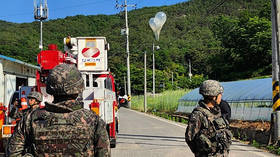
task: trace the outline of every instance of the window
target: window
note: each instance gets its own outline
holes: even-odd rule
[[[112,83],[111,78],[107,77],[104,81],[105,85],[105,88],[111,90],[112,90]]]
[[[94,74],[92,75],[93,81],[93,87],[99,87],[98,84],[97,78],[96,78]]]
[[[89,76],[90,75],[86,74],[86,87],[89,87]]]

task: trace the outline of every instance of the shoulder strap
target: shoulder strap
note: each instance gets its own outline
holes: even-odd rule
[[[209,117],[209,115],[211,115],[212,113],[208,110],[202,107],[197,107],[197,108],[195,108],[194,110],[197,111],[201,112],[207,119],[213,121],[213,120],[211,120],[211,119],[214,119]],[[209,118],[210,118],[210,119]]]
[[[209,122],[208,124],[211,126],[213,126],[213,129],[216,129],[214,126],[213,120],[214,122],[215,118],[210,111],[204,108],[199,106],[200,107],[195,108],[195,111],[199,111],[200,112],[206,117]]]

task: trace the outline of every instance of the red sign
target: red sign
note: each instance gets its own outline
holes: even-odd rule
[[[98,48],[84,48],[82,51],[82,55],[87,58],[91,58],[89,57],[95,58],[99,56],[100,54],[100,52]]]

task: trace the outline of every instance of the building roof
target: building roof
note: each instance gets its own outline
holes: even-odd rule
[[[225,82],[221,82],[221,83],[224,88],[223,98],[221,99],[231,102],[236,102],[257,101],[272,101],[272,78],[264,78],[266,79],[246,80],[239,81]],[[199,88],[196,88],[190,92],[180,98],[179,101],[197,101],[201,99],[202,99],[202,97],[199,93]]]
[[[38,66],[33,65],[19,60],[9,57],[2,55],[0,55],[0,61],[2,59],[7,60],[13,62],[14,62],[28,66],[33,68],[40,69],[40,67]]]

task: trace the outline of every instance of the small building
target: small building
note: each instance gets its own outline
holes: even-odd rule
[[[7,107],[11,97],[15,91],[20,90],[18,89],[22,86],[35,86],[36,82],[36,70],[40,69],[40,67],[39,66],[35,66],[13,58],[1,55],[0,56],[0,104],[2,103],[3,104]]]
[[[265,79],[247,80],[227,82],[221,82],[222,86],[224,87],[224,91],[222,99],[226,101],[230,104],[231,108],[231,115],[232,119],[249,120],[270,120],[272,111],[272,78],[263,78]],[[186,113],[191,113],[193,109],[197,106],[197,102],[202,99],[202,95],[199,94],[199,88],[196,88],[183,96],[179,99],[179,103],[178,107],[177,112]]]

